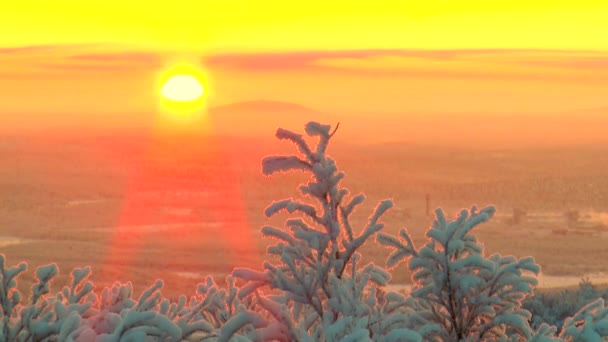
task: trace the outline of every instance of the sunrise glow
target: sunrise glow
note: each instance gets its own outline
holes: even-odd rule
[[[201,0],[169,2],[51,0],[47,1],[4,1],[0,7],[0,138],[5,164],[0,170],[6,186],[5,220],[0,225],[40,218],[32,227],[44,225],[54,230],[72,221],[74,230],[102,226],[92,237],[106,244],[97,251],[103,270],[94,270],[111,281],[143,266],[163,271],[170,266],[185,272],[214,265],[199,265],[206,259],[196,257],[192,265],[180,264],[183,250],[199,254],[201,242],[216,255],[230,254],[235,265],[252,259],[260,239],[259,229],[265,221],[251,222],[265,210],[256,194],[278,195],[259,173],[261,158],[275,151],[266,146],[279,127],[300,133],[308,120],[333,125],[340,122],[336,145],[369,146],[392,143],[465,149],[501,150],[608,144],[608,0],[521,0],[345,1],[310,0],[306,2]],[[372,175],[384,180],[390,174],[422,174],[427,159]],[[46,139],[65,139],[70,142],[52,152],[59,157],[45,159]],[[465,172],[459,169],[452,175],[434,175],[417,186],[440,178],[464,186],[477,179],[451,180]],[[346,161],[346,168],[378,169],[374,161],[354,159]],[[24,143],[41,142],[40,147],[25,153],[8,137],[23,137]],[[44,190],[15,214],[11,210],[13,203],[34,193],[34,189]],[[151,243],[167,253],[170,262],[146,255]],[[43,195],[48,197],[48,217],[37,209]],[[372,180],[361,173],[355,186]],[[78,178],[88,164],[91,178]],[[86,149],[85,139],[93,140],[94,153]],[[386,153],[386,158],[401,158],[399,152]],[[448,170],[441,162],[427,167]],[[498,172],[510,174],[512,170],[502,165]],[[96,219],[80,221],[81,212]],[[176,284],[185,280],[170,274]],[[26,178],[28,167],[36,177]],[[106,213],[103,225],[96,218]],[[91,158],[81,164],[76,157]],[[496,191],[510,187],[506,181]],[[69,231],[64,236],[79,236]]]
[[[33,10],[30,3],[10,2],[3,6],[0,16],[0,30],[7,33],[0,38],[0,110],[16,114],[6,117],[1,129],[46,130],[51,126],[109,128],[139,127],[151,124],[161,115],[170,120],[190,120],[217,106],[260,99],[291,103],[330,113],[358,113],[369,119],[464,112],[484,119],[514,114],[529,115],[547,115],[560,111],[562,117],[570,117],[572,113],[606,107],[608,44],[608,3],[601,1],[443,1],[421,2],[389,1],[375,2],[310,1],[293,8],[279,1],[182,1],[179,6],[110,0],[99,6],[65,0],[37,3]],[[178,74],[191,75],[201,83],[204,93],[194,101],[175,101],[160,95],[167,79]],[[37,120],[36,113],[51,112],[53,120]],[[89,116],[104,117],[101,121]]]

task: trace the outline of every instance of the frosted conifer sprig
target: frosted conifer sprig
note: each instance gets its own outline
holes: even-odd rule
[[[42,266],[38,267],[36,273],[36,278],[38,279],[38,283],[34,284],[32,287],[32,294],[31,303],[35,305],[40,297],[44,296],[50,292],[50,283],[51,279],[55,277],[58,273],[58,268],[56,264],[49,264],[51,265]]]
[[[27,269],[27,264],[23,262],[15,266],[8,268],[5,267],[5,256],[0,253],[0,305],[1,311],[0,320],[0,340],[7,340],[11,337],[15,336],[20,327],[16,327],[13,321],[15,316],[15,310],[21,299],[21,294],[16,287],[17,286],[16,277]]]
[[[483,256],[483,248],[470,233],[476,226],[490,219],[496,210],[491,206],[478,211],[475,206],[469,211],[463,210],[455,220],[448,221],[441,209],[436,209],[436,218],[426,235],[429,239],[428,243],[417,251],[407,231],[403,230],[399,234],[402,240],[383,234],[378,235],[378,242],[395,250],[387,260],[389,267],[393,267],[403,260],[408,260],[414,286],[410,295],[417,301],[416,306],[423,321],[438,324],[442,327],[441,332],[437,335],[438,339],[455,339],[494,340],[506,335],[515,336],[519,339],[529,339],[533,334],[528,322],[531,316],[529,312],[521,308],[522,300],[531,293],[537,282],[536,276],[541,269],[531,257],[518,260],[511,256],[505,257],[495,254],[487,258]]]
[[[603,298],[598,298],[598,299],[588,304],[582,308],[572,317],[566,318],[559,337],[564,341],[603,341],[602,338],[608,337],[608,309]]]
[[[268,254],[279,256],[281,263],[276,265],[266,262],[262,272],[245,269],[236,269],[232,274],[248,282],[240,291],[239,296],[243,298],[256,293],[259,303],[285,324],[283,329],[290,335],[304,339],[308,336],[313,339],[332,340],[336,334],[363,329],[379,339],[395,327],[391,325],[376,325],[371,331],[358,320],[376,321],[383,315],[387,317],[397,313],[390,311],[375,310],[371,296],[383,297],[385,293],[372,290],[377,286],[386,285],[391,276],[385,270],[373,264],[359,266],[361,255],[356,251],[385,226],[379,222],[382,215],[392,207],[392,200],[381,201],[359,234],[354,231],[349,219],[356,206],[362,203],[366,197],[360,194],[347,201],[349,190],[339,185],[345,174],[338,170],[336,163],[327,153],[327,148],[337,128],[332,131],[330,126],[310,121],[305,127],[306,135],[318,139],[317,145],[312,149],[301,135],[284,129],[278,129],[276,135],[278,139],[292,142],[296,147],[298,154],[289,156],[271,156],[263,159],[262,170],[265,175],[271,175],[277,172],[304,171],[310,174],[308,182],[299,186],[301,199],[290,198],[274,202],[266,208],[265,215],[270,217],[281,211],[300,215],[285,221],[285,229],[268,226],[262,228],[263,235],[277,242],[268,248]],[[284,294],[270,301],[257,292],[263,285],[282,290]],[[314,204],[303,202],[307,197],[313,199]],[[281,303],[278,310],[271,302]]]

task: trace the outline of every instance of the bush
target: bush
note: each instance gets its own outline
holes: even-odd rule
[[[533,286],[537,284],[536,275],[541,268],[530,258],[517,260],[513,257],[503,257],[497,253],[485,259],[481,247],[470,233],[475,226],[488,220],[494,213],[494,207],[488,207],[479,211],[474,207],[469,211],[463,210],[457,218],[451,221],[447,221],[441,208],[436,211],[436,220],[427,232],[429,241],[422,249],[416,250],[407,231],[402,229],[399,235],[402,240],[383,234],[379,236],[379,243],[396,249],[387,262],[389,266],[394,266],[404,259],[409,259],[409,267],[414,285],[411,295],[421,323],[438,325],[440,329],[435,335],[437,341],[458,341],[462,340],[491,341],[507,336],[516,339],[530,339],[531,329],[527,322],[531,316],[529,312],[521,308],[521,303],[524,298],[532,293]]]
[[[582,308],[586,305],[600,298],[606,298],[608,293],[601,294],[588,279],[582,279],[578,287],[574,290],[568,289],[556,291],[547,290],[541,291],[537,291],[534,296],[527,298],[523,303],[523,307],[532,313],[531,327],[536,328],[544,323],[555,326],[561,332],[565,320],[569,317],[573,316]]]

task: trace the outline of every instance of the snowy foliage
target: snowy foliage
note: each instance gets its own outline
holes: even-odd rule
[[[535,291],[534,296],[526,299],[523,303],[523,307],[532,313],[531,327],[536,328],[545,323],[556,326],[560,332],[566,318],[573,316],[583,307],[599,298],[608,298],[608,292],[601,293],[588,279],[582,279],[579,285],[576,289],[567,289],[556,291],[547,290]]]
[[[268,259],[261,270],[236,268],[222,288],[209,276],[189,299],[184,294],[174,303],[161,296],[162,281],[158,280],[137,298],[133,298],[132,284],[117,283],[98,292],[89,280],[92,270],[88,267],[72,270],[72,283],[51,296],[50,283],[59,271],[55,264],[38,267],[35,274],[38,283],[33,285],[30,298],[25,298],[17,289],[16,279],[27,269],[26,262],[6,268],[4,255],[0,255],[0,341],[370,341],[600,341],[608,335],[608,310],[602,298],[592,301],[570,317],[564,319],[561,329],[540,319],[530,326],[531,314],[522,307],[522,301],[533,294],[539,267],[531,257],[520,259],[498,255],[484,256],[482,247],[471,233],[472,229],[493,217],[494,208],[463,210],[454,220],[447,220],[442,210],[438,209],[434,223],[427,232],[428,242],[418,250],[406,230],[402,230],[397,237],[380,233],[384,226],[379,220],[394,204],[389,200],[380,201],[363,227],[352,227],[351,216],[355,209],[366,198],[361,194],[349,198],[348,190],[339,185],[344,176],[326,150],[336,130],[312,121],[305,126],[307,135],[318,142],[312,149],[302,135],[282,129],[277,130],[277,138],[293,143],[299,153],[289,156],[264,157],[262,171],[266,176],[281,172],[302,171],[310,176],[309,181],[299,187],[301,198],[280,200],[268,206],[264,213],[269,217],[283,211],[297,215],[287,220],[283,228],[264,226],[260,232],[275,243],[267,249]],[[366,242],[373,243],[374,238],[381,244],[394,250],[386,262],[392,268],[407,260],[414,286],[409,296],[385,291],[391,276],[386,269],[372,263],[364,264],[359,249]],[[584,298],[591,300],[595,293],[587,291]]]
[[[602,341],[602,337],[608,336],[608,310],[603,299],[599,298],[585,306],[577,313],[573,316],[565,320],[560,337],[565,341],[587,341],[591,342],[596,341]]]
[[[90,268],[75,269],[72,273],[72,284],[53,296],[49,296],[49,282],[59,272],[55,264],[38,267],[36,275],[39,282],[32,287],[32,298],[21,305],[21,294],[16,288],[16,283],[13,276],[24,271],[26,268],[24,263],[8,269],[4,269],[4,256],[0,255],[0,267],[2,283],[2,322],[0,326],[0,341],[142,341],[153,338],[165,341],[175,341],[192,339],[200,340],[200,336],[207,335],[216,336],[218,330],[225,322],[236,303],[230,301],[225,290],[220,290],[210,281],[205,285],[200,285],[196,296],[192,297],[187,306],[185,296],[181,297],[179,303],[170,304],[167,299],[163,299],[159,291],[163,285],[162,281],[158,281],[141,295],[138,300],[132,299],[132,287],[130,283],[124,284],[115,283],[113,287],[103,289],[100,297],[93,293],[94,285],[85,279],[90,276]],[[236,289],[231,288],[235,298]]]
[[[268,248],[268,254],[277,256],[281,263],[274,265],[267,261],[264,265],[264,271],[259,272],[247,269],[236,269],[234,276],[248,281],[238,294],[242,297],[256,296],[258,303],[279,321],[286,340],[338,340],[347,335],[354,339],[394,340],[398,336],[401,341],[419,341],[423,336],[404,327],[408,317],[403,308],[406,304],[405,298],[396,294],[387,294],[381,289],[391,277],[384,269],[373,264],[361,265],[361,254],[356,251],[367,241],[383,228],[383,224],[378,222],[383,213],[392,207],[390,199],[380,202],[370,217],[367,224],[356,233],[350,222],[350,217],[356,206],[365,201],[362,193],[347,200],[348,190],[338,185],[345,175],[338,170],[334,160],[325,153],[332,135],[328,126],[312,122],[306,125],[306,133],[311,137],[319,139],[316,148],[312,150],[301,135],[282,129],[277,130],[277,137],[292,142],[297,148],[300,155],[288,156],[273,156],[263,159],[263,171],[267,176],[277,172],[302,171],[310,174],[309,182],[299,187],[301,194],[313,199],[316,203],[306,203],[300,199],[286,199],[273,203],[266,208],[265,215],[271,216],[281,211],[300,214],[300,217],[287,220],[284,229],[268,226],[262,228],[263,235],[276,240],[276,244]],[[261,294],[263,287],[280,290],[280,294],[266,297]]]
[[[479,211],[474,207],[469,211],[463,210],[455,220],[447,221],[441,208],[436,211],[436,219],[431,228],[427,231],[428,243],[418,251],[406,230],[401,230],[399,234],[402,240],[384,234],[378,235],[378,241],[382,244],[396,249],[388,259],[388,266],[393,267],[403,260],[408,259],[414,285],[411,295],[414,300],[421,324],[437,324],[441,327],[440,332],[434,334],[437,340],[459,340],[491,341],[504,337],[525,340],[531,338],[531,329],[528,322],[531,316],[529,312],[521,308],[521,302],[532,290],[537,283],[536,275],[540,270],[531,257],[517,260],[513,257],[504,257],[498,254],[484,257],[482,248],[477,242],[474,236],[469,234],[473,228],[489,219],[494,213],[494,207],[488,207]]]

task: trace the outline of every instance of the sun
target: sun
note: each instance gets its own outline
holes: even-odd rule
[[[193,101],[199,99],[204,93],[204,89],[199,81],[193,75],[182,75],[173,76],[167,80],[161,89],[161,95],[166,98],[173,101],[184,102]]]
[[[187,123],[204,117],[209,90],[208,78],[202,66],[198,64],[190,62],[177,62],[171,64],[158,74],[157,83],[157,91],[159,103],[159,109],[163,116],[177,122]]]

